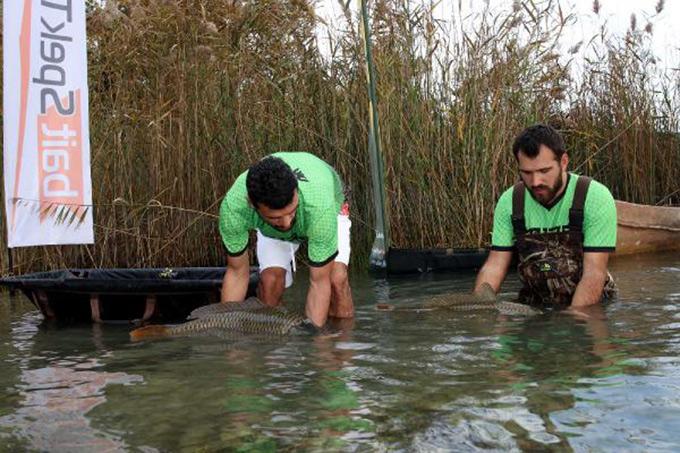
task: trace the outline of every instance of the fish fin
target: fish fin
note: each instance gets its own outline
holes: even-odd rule
[[[252,296],[244,300],[240,305],[240,310],[248,311],[249,310],[256,310],[264,308],[270,307],[256,297]]]
[[[484,301],[480,299],[476,293],[471,293],[468,292],[464,293],[447,293],[435,296],[423,303],[423,308],[436,309],[443,308],[456,309],[463,305],[477,304]]]
[[[199,307],[191,311],[191,312],[187,317],[188,320],[192,319],[203,318],[211,315],[234,311],[230,305],[238,305],[234,302],[229,302],[227,303],[215,303]]]
[[[241,302],[229,302],[215,303],[199,307],[193,310],[187,317],[188,320],[192,319],[203,318],[212,315],[240,311],[254,311],[269,307],[268,306],[255,297],[250,297]]]
[[[164,325],[150,325],[135,329],[129,333],[132,340],[139,340],[152,337],[160,337],[164,336],[169,335],[168,327]]]
[[[501,314],[510,315],[518,315],[531,316],[540,314],[544,311],[526,304],[514,302],[502,301],[496,302],[496,307]]]
[[[476,299],[481,302],[495,302],[497,298],[496,294],[490,284],[484,282],[475,293]]]
[[[389,304],[385,303],[378,303],[375,305],[375,309],[379,311],[391,311],[395,309],[394,305]]]

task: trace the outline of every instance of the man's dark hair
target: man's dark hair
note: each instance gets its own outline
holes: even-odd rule
[[[566,151],[564,141],[561,135],[555,129],[548,125],[542,124],[537,124],[529,127],[522,131],[515,139],[512,149],[516,159],[520,151],[527,156],[534,159],[539,153],[541,144],[551,149],[555,155],[556,160],[560,160],[562,156]]]
[[[297,184],[297,180],[291,168],[281,159],[273,156],[269,156],[254,164],[249,168],[246,180],[246,184],[249,198],[255,207],[259,204],[263,204],[272,209],[281,209],[291,203]]]

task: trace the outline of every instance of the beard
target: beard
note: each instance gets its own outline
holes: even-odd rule
[[[530,190],[534,198],[542,204],[545,205],[549,204],[556,196],[562,188],[564,180],[563,181],[562,172],[560,172],[553,186],[542,185],[531,187]]]

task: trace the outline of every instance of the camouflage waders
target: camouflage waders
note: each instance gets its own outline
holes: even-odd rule
[[[583,209],[587,192],[591,179],[579,175],[571,208],[569,212],[569,231],[562,231],[539,233],[527,233],[524,216],[524,207],[525,185],[521,180],[513,188],[512,222],[515,238],[515,244],[518,254],[518,271],[523,287],[519,295],[520,301],[538,305],[553,305],[569,306],[576,288],[581,278],[583,270]],[[603,298],[612,298],[616,292],[615,283],[608,272],[603,292]]]

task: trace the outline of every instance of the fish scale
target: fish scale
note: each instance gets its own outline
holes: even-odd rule
[[[299,327],[308,327],[312,325],[304,316],[266,305],[255,298],[250,298],[241,303],[220,303],[199,307],[190,314],[187,322],[175,325],[153,325],[140,328],[131,332],[131,338],[138,339],[150,337],[184,335],[206,332],[228,332],[255,333],[271,335],[285,335]]]
[[[180,335],[184,333],[200,331],[208,329],[218,329],[275,334],[286,334],[293,328],[302,324],[305,320],[303,317],[295,314],[290,314],[272,309],[261,312],[237,311],[227,312],[220,314],[216,314],[186,322],[169,328],[168,333],[172,335]]]
[[[542,311],[528,305],[524,304],[497,300],[497,296],[491,287],[486,283],[482,285],[477,293],[452,293],[444,294],[432,297],[421,305],[413,306],[404,306],[396,307],[385,304],[379,304],[375,307],[380,310],[415,311],[442,309],[452,311],[496,311],[502,314],[515,315],[534,315],[542,313]]]

